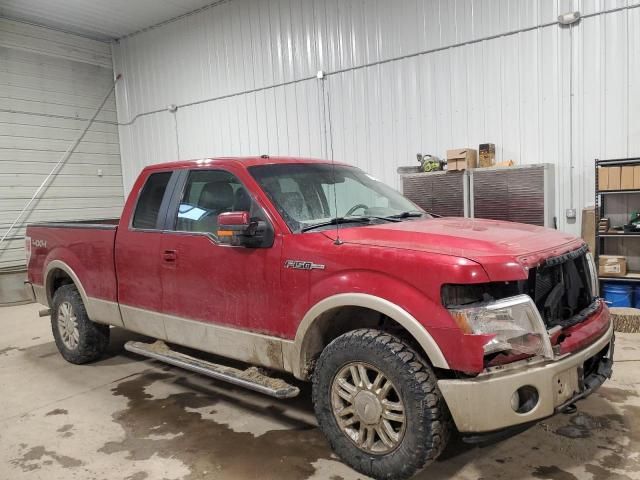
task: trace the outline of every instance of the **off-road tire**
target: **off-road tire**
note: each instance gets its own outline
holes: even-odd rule
[[[333,449],[344,462],[359,472],[377,479],[407,479],[434,461],[443,451],[449,439],[452,428],[451,418],[445,402],[438,388],[435,374],[425,360],[403,341],[392,335],[373,329],[359,329],[342,335],[331,342],[320,355],[313,374],[313,403],[320,427]],[[394,384],[404,405],[406,420],[404,434],[395,450],[385,454],[376,455],[360,449],[339,427],[332,409],[331,390],[334,378],[342,368],[353,362],[364,362],[377,368]]]
[[[61,287],[54,293],[51,315],[51,326],[56,345],[63,358],[72,364],[82,364],[94,361],[101,357],[109,345],[110,329],[108,325],[97,324],[89,319],[82,299],[75,285],[68,284]],[[58,322],[60,305],[67,302],[72,306],[76,321],[78,332],[78,342],[76,347],[71,349],[64,343]]]

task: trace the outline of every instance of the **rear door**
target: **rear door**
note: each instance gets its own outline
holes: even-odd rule
[[[166,338],[163,322],[159,316],[162,309],[161,265],[163,261],[161,254],[161,242],[168,204],[179,173],[170,171],[152,171],[138,188],[138,194],[134,188],[131,194],[138,197],[128,226],[121,226],[118,230],[116,239],[115,258],[118,286],[118,298],[121,309],[124,325],[128,329],[158,338]]]

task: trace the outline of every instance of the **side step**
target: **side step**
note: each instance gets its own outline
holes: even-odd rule
[[[281,379],[267,376],[263,374],[255,366],[244,370],[233,368],[199,359],[170,349],[164,342],[160,341],[150,344],[140,342],[130,341],[124,345],[127,351],[141,355],[201,374],[277,398],[281,399],[296,397],[299,393],[299,388],[291,385]]]

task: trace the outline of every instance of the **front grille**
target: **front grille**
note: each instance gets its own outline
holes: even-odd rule
[[[584,247],[561,256],[547,259],[543,265],[531,269],[527,286],[529,294],[534,301],[547,327],[551,328],[555,326],[568,327],[578,323],[584,319],[584,312],[589,310],[594,300],[592,296],[591,281],[586,255],[588,247]]]
[[[547,269],[546,271],[541,269],[536,269],[534,281],[534,293],[533,298],[536,304],[546,298],[553,288],[555,283],[558,281],[559,273],[559,269]]]

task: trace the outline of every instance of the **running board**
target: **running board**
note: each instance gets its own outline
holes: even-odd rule
[[[291,385],[281,379],[267,376],[260,372],[258,368],[252,367],[242,370],[206,361],[172,350],[163,341],[157,341],[152,344],[130,341],[125,344],[125,350],[147,357],[219,380],[223,381],[274,397],[280,399],[296,397],[299,393],[299,388]]]

